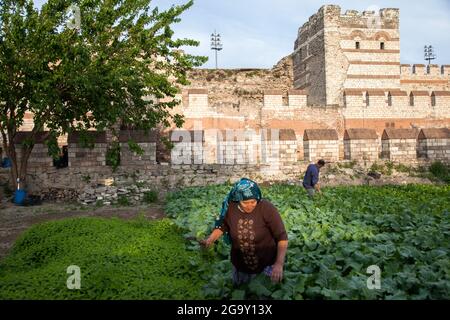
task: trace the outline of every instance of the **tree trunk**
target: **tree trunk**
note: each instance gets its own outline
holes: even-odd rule
[[[10,173],[11,181],[11,185],[13,186],[13,190],[17,190],[17,184],[18,170],[16,152],[14,142],[11,141],[11,138],[8,143],[7,150],[7,154],[11,162],[11,169]]]
[[[7,151],[8,156],[11,161],[11,170],[10,175],[11,179],[11,183],[15,191],[18,186],[17,180],[19,177],[20,189],[26,189],[26,181],[28,165],[28,161],[31,154],[32,148],[33,150],[33,145],[29,146],[24,146],[21,150],[20,163],[19,163],[14,142],[10,140],[11,141],[8,146]]]
[[[34,145],[32,145],[28,147],[28,146],[22,149],[22,155],[20,163],[20,169],[18,173],[18,177],[20,180],[20,186],[23,190],[27,188],[27,177],[28,161],[32,150]]]

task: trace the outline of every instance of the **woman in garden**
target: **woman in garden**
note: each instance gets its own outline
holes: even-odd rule
[[[263,272],[275,282],[280,282],[283,277],[283,269],[288,243],[287,234],[280,215],[274,205],[267,200],[263,199],[260,189],[255,182],[246,178],[242,178],[233,187],[223,202],[221,212],[216,221],[214,230],[208,238],[201,243],[208,248],[225,233],[225,241],[231,242],[231,261],[233,265],[233,281],[236,286],[248,282],[258,274]]]

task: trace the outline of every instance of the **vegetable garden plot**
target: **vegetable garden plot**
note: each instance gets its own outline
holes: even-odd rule
[[[280,211],[288,232],[289,245],[283,283],[273,285],[266,276],[259,276],[248,285],[236,289],[232,288],[229,248],[221,241],[210,250],[201,250],[197,242],[189,239],[193,238],[202,239],[208,235],[219,212],[222,200],[229,190],[230,184],[205,187],[189,188],[167,196],[166,213],[172,218],[158,221],[87,218],[66,219],[35,225],[23,234],[15,244],[10,255],[0,263],[0,299],[230,299],[258,298],[281,299],[448,299],[450,288],[449,236],[450,232],[450,186],[421,186],[347,187],[327,188],[314,201],[309,200],[304,190],[298,186],[276,185],[262,189],[263,196],[271,201]],[[69,265],[78,265],[81,271],[81,290],[69,290],[65,284],[70,275],[65,271]],[[380,289],[369,289],[367,267],[377,265],[381,271]]]
[[[296,186],[276,185],[263,189],[263,197],[268,198],[279,210],[288,232],[289,242],[284,283],[272,285],[265,276],[260,276],[248,286],[233,290],[231,283],[230,264],[228,260],[229,248],[221,241],[211,252],[215,262],[204,270],[214,269],[204,290],[206,297],[227,297],[231,298],[258,297],[281,299],[448,299],[450,295],[450,262],[449,258],[450,240],[450,186],[425,186],[419,185],[372,187],[346,187],[328,188],[313,201],[308,199],[304,190]],[[171,195],[167,198],[166,213],[175,219],[176,224],[185,229],[185,236],[203,238],[207,236],[219,211],[222,200],[231,186],[218,186],[190,188]],[[371,275],[366,269],[374,264],[381,269],[381,289],[369,289],[366,282]],[[199,249],[193,241],[190,248]]]

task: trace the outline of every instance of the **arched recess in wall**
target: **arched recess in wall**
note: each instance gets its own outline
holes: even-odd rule
[[[367,38],[367,36],[360,30],[355,30],[350,33],[349,37],[354,40],[366,40]]]
[[[379,41],[387,41],[391,40],[391,38],[389,34],[387,32],[383,31],[380,31],[376,33],[375,34],[373,37],[374,40]]]

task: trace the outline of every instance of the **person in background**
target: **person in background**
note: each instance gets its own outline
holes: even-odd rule
[[[325,164],[325,160],[321,159],[315,164],[310,164],[307,168],[305,175],[303,179],[303,186],[306,190],[310,198],[314,198],[315,192],[321,193],[319,181],[319,176],[320,170]]]
[[[263,198],[259,187],[253,180],[243,178],[236,183],[222,203],[222,210],[215,223],[215,228],[211,234],[206,240],[202,240],[201,244],[208,248],[225,233],[225,240],[231,240],[231,260],[233,267],[233,284],[237,286],[249,282],[258,274],[263,273],[271,278],[272,282],[280,282],[283,277],[283,271],[288,242],[287,234],[281,217],[275,206],[267,200]]]

